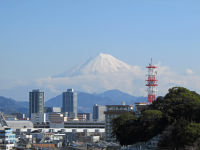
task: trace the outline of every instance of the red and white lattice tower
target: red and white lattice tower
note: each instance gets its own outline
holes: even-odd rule
[[[148,83],[146,83],[148,94],[148,104],[151,104],[156,98],[156,90],[157,92],[156,87],[158,86],[157,81],[158,81],[156,77],[157,73],[156,69],[157,67],[152,65],[152,60],[151,58],[151,63],[145,68],[148,68],[148,79],[145,81]]]

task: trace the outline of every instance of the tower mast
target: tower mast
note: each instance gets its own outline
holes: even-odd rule
[[[147,73],[148,79],[147,78],[146,83],[148,94],[148,104],[151,104],[156,98],[156,90],[157,92],[156,87],[158,86],[157,81],[158,81],[156,77],[157,73],[156,70],[157,66],[152,65],[152,57],[151,60],[151,64],[150,62],[149,66],[145,67],[148,69],[148,75]]]

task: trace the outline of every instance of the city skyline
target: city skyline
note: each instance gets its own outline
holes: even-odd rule
[[[1,70],[0,79],[0,95],[15,98],[18,100],[28,100],[27,96],[16,95],[26,93],[32,89],[38,88],[52,90],[56,86],[53,84],[48,86],[41,83],[41,79],[47,80],[52,76],[74,67],[91,57],[94,57],[100,53],[104,53],[109,54],[126,63],[132,66],[139,66],[140,69],[144,70],[151,57],[153,58],[153,63],[160,66],[162,70],[161,74],[165,74],[166,82],[171,82],[176,81],[177,85],[186,87],[199,92],[200,88],[197,84],[200,80],[200,70],[198,66],[200,31],[200,20],[198,19],[200,15],[199,1],[194,1],[190,2],[186,1],[157,1],[153,0],[149,1],[107,1],[95,2],[91,1],[83,2],[74,2],[64,1],[56,2],[51,0],[42,2],[36,1],[0,1],[0,16],[1,20],[0,29],[0,66]],[[19,91],[15,90],[25,87],[28,89]],[[74,88],[67,85],[65,89],[70,88]],[[139,95],[143,97],[144,93]],[[58,95],[54,92],[54,96]],[[52,97],[52,95],[46,97]]]

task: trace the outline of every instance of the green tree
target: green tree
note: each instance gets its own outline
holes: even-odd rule
[[[167,124],[166,119],[163,115],[163,113],[159,110],[147,110],[143,111],[140,118],[139,119],[139,125],[141,133],[140,134],[140,138],[141,140],[139,141],[145,141],[143,142],[150,140],[150,139],[158,134],[160,134],[165,128]]]
[[[112,124],[113,136],[115,136],[122,146],[123,145],[128,145],[142,141],[147,141],[161,132],[165,126],[165,120],[161,111],[157,110],[147,110],[143,112],[140,118],[135,117],[134,115],[130,115],[129,113],[125,114],[122,115],[112,120]]]
[[[186,145],[189,146],[193,146],[196,140],[198,140],[200,137],[200,124],[198,123],[190,122],[186,120],[182,119],[180,119],[175,122],[168,131],[166,135],[164,135],[159,144],[160,147],[169,147],[172,149],[181,149],[185,147]]]
[[[119,117],[113,119],[112,122],[112,136],[115,137],[116,137],[116,139],[122,144],[120,145],[124,145],[123,142],[120,141],[122,141],[127,138],[124,135],[124,133],[128,133],[129,126],[124,124],[127,123],[125,122],[131,120],[133,121],[138,119],[137,117],[132,114],[128,112],[126,113],[121,114]],[[126,126],[125,128],[123,127]]]
[[[199,109],[200,107],[200,95],[195,92],[191,91],[188,90],[188,89],[180,87],[175,87],[170,89],[169,90],[169,91],[163,99],[159,97],[156,101],[153,102],[153,104],[149,106],[149,109],[157,109],[163,112],[168,119],[168,120],[170,124],[174,122],[176,120],[181,118],[185,118],[186,120],[200,122],[200,118],[196,115],[200,113]]]

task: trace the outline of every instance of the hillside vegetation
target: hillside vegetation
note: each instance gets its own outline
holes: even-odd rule
[[[137,117],[131,114],[123,114],[123,116],[113,119],[112,123],[113,127],[113,134],[117,139],[121,145],[129,145],[134,144],[140,142],[145,142],[149,140],[155,136],[161,133],[161,137],[159,143],[159,148],[166,147],[170,149],[181,149],[187,146],[198,146],[197,142],[200,138],[200,95],[195,92],[182,87],[174,87],[168,90],[170,91],[163,97],[158,97],[152,104],[148,106],[146,110],[143,111],[140,117]]]

